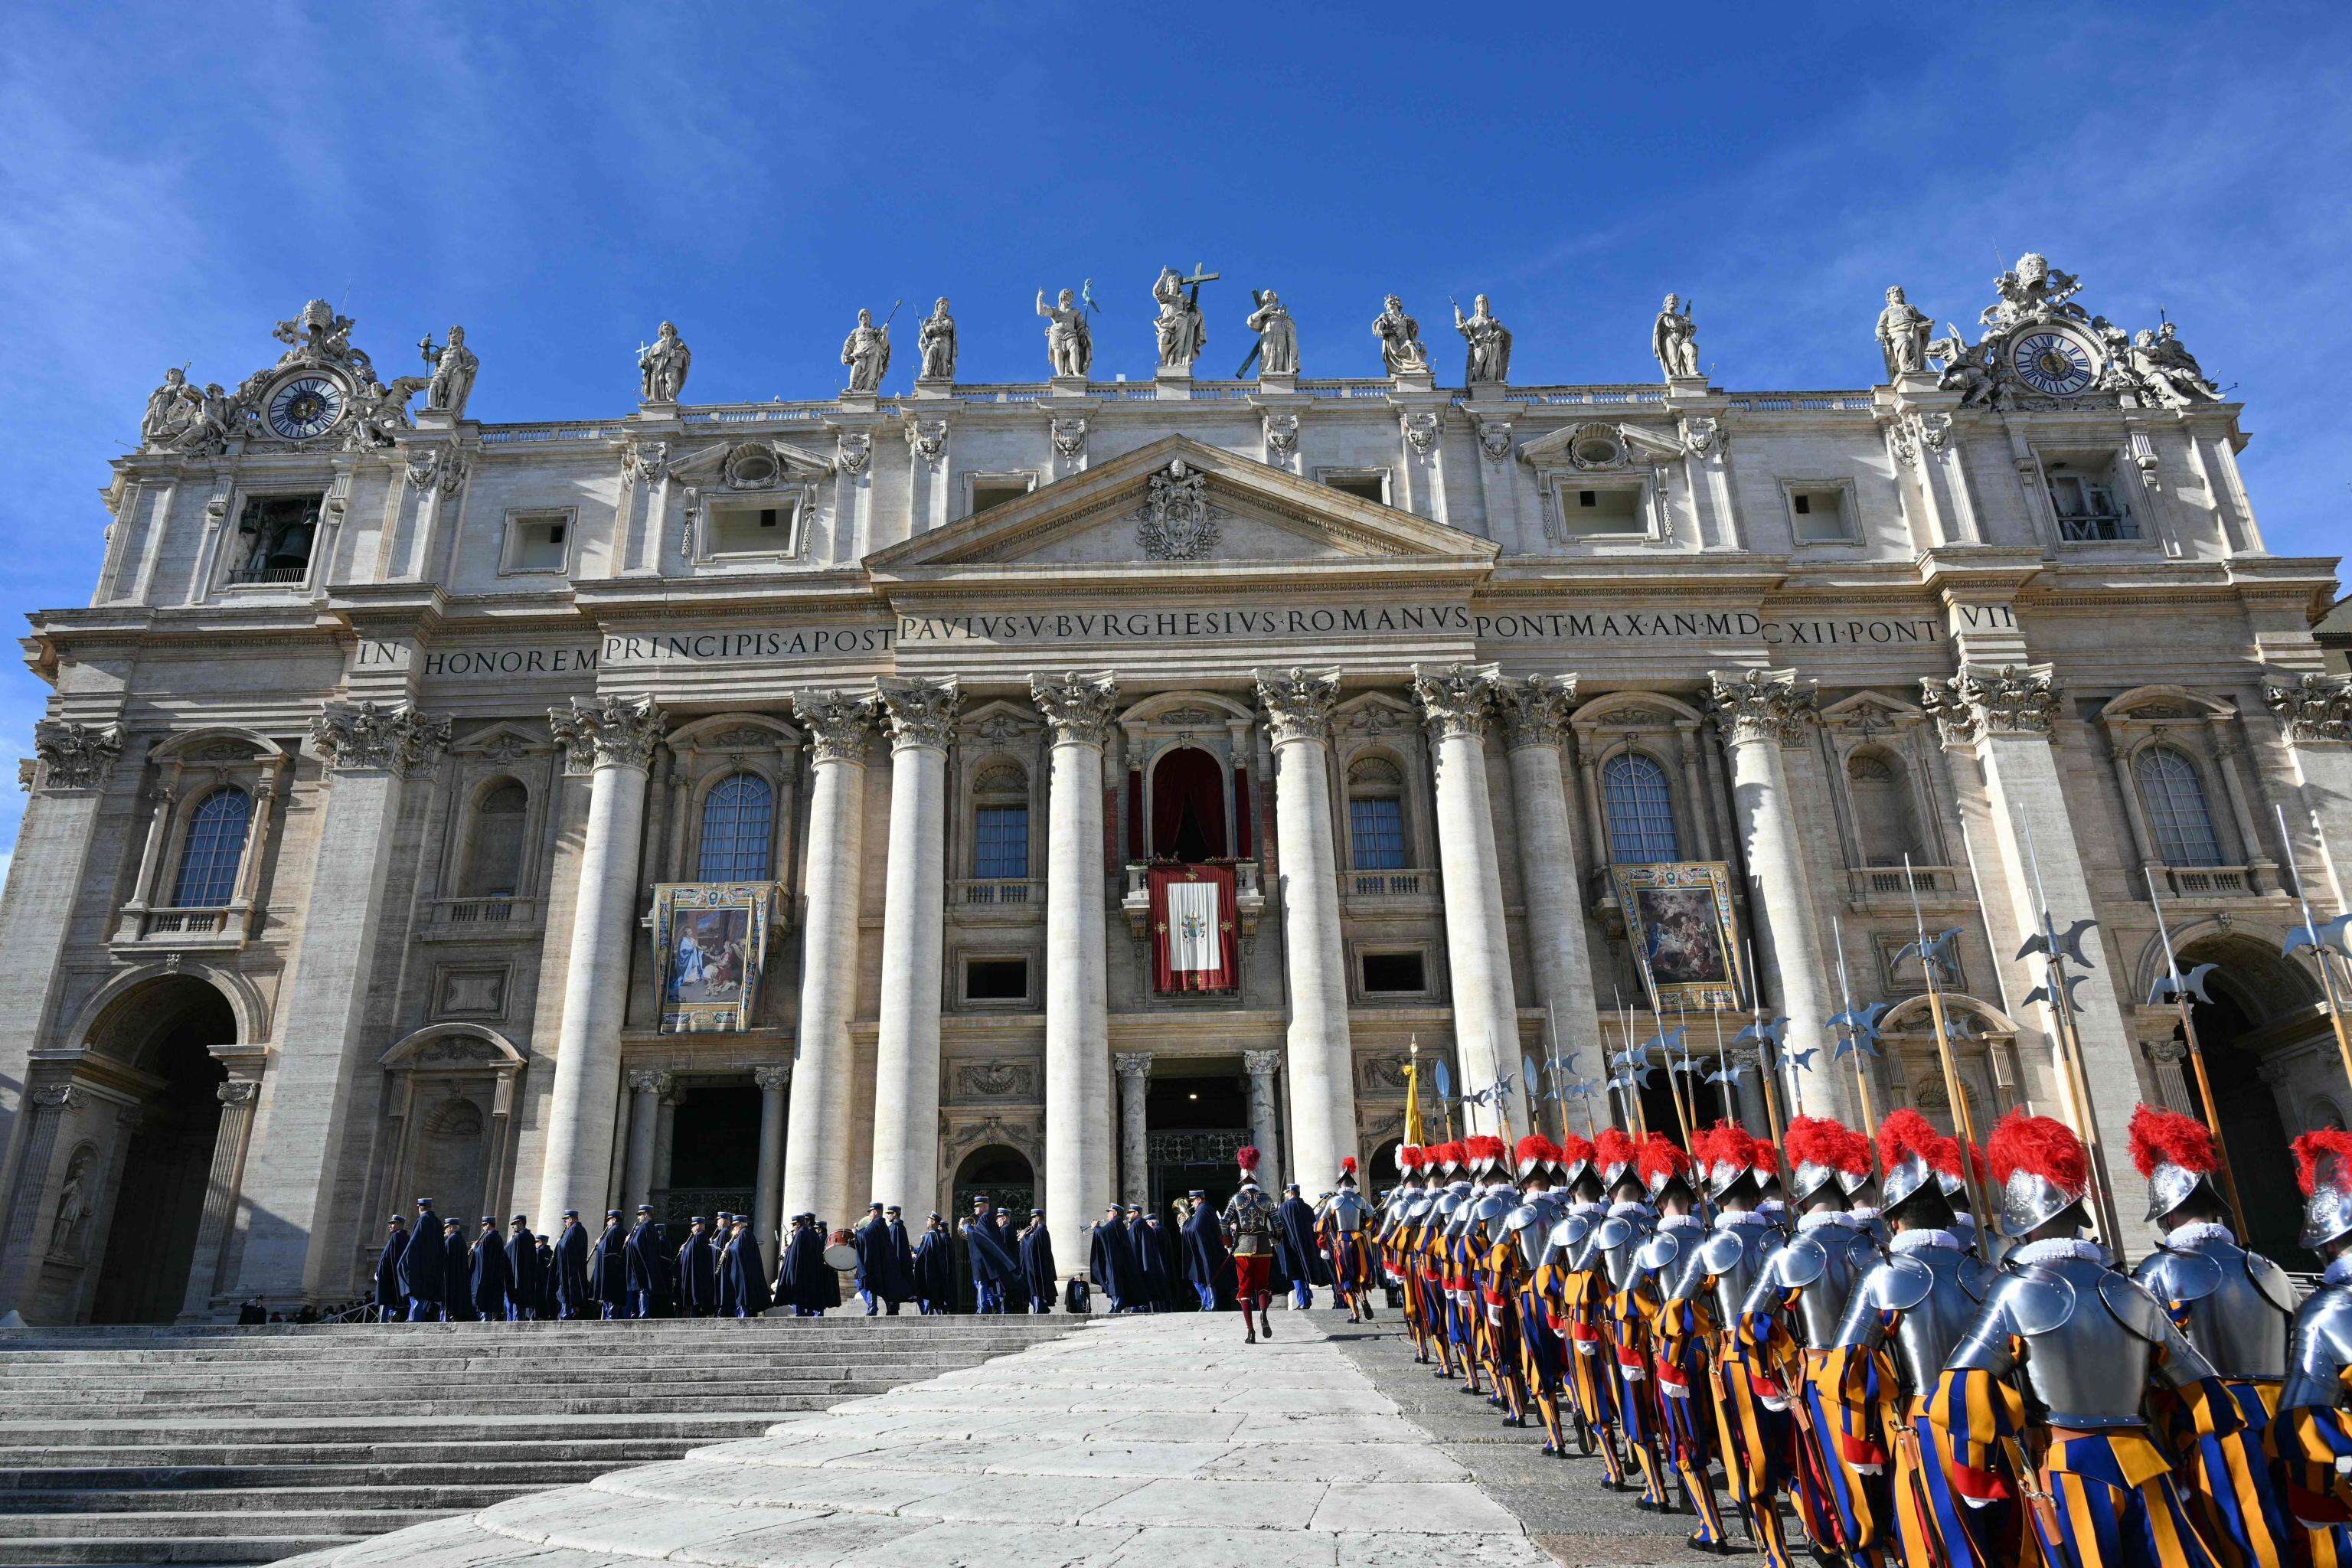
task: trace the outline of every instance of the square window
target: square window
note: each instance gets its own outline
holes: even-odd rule
[[[2071,542],[2117,542],[2139,539],[2138,524],[2120,500],[2108,471],[2095,460],[2050,460],[2044,470],[2050,500],[2058,522],[2061,540]]]
[[[782,498],[762,504],[716,507],[710,510],[707,535],[707,553],[713,557],[790,554],[794,547],[794,526],[798,507],[795,499]]]
[[[1420,950],[1361,953],[1360,963],[1362,991],[1367,994],[1418,994],[1426,993],[1425,957]]]
[[[1784,485],[1789,505],[1793,540],[1799,543],[1844,543],[1855,541],[1854,515],[1850,491],[1843,482],[1790,482]]]
[[[966,1001],[1026,1001],[1028,994],[1028,961],[1024,958],[968,959],[965,965],[963,994]]]
[[[570,516],[564,513],[520,514],[509,518],[501,571],[509,573],[561,573],[568,567]]]
[[[237,531],[246,548],[229,580],[239,584],[298,585],[307,579],[325,496],[322,491],[299,494],[248,497],[239,520]]]
[[[1643,492],[1638,486],[1622,485],[1561,489],[1559,500],[1566,531],[1572,536],[1608,536],[1642,535],[1647,531],[1643,512]]]

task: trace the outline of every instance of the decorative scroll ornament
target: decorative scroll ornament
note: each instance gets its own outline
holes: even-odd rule
[[[2315,673],[2305,673],[2284,683],[2265,683],[2263,699],[2294,743],[2352,741],[2352,678]]]
[[[410,483],[421,490],[438,489],[446,493],[455,493],[463,484],[467,472],[466,461],[459,454],[436,448],[410,451],[406,459],[406,471]]]
[[[809,735],[814,762],[862,763],[877,721],[877,700],[870,694],[832,690],[795,693],[791,700],[795,716]]]
[[[1528,746],[1559,747],[1567,737],[1578,691],[1578,677],[1573,674],[1554,676],[1536,675],[1498,682],[1497,700],[1508,724],[1509,742],[1514,749]]]
[[[905,679],[877,680],[877,689],[885,721],[892,737],[894,750],[923,746],[944,750],[949,743],[960,699],[960,678],[950,677],[940,679]]]
[[[1966,667],[1951,678],[1928,678],[1922,680],[1922,708],[1937,721],[1946,746],[1969,744],[1985,733],[2051,736],[2062,699],[2050,665],[1992,668]]]
[[[550,727],[557,744],[566,752],[572,768],[581,772],[601,764],[647,768],[667,721],[666,713],[650,695],[633,699],[614,695],[585,701],[574,697],[568,707],[550,710]]]
[[[1217,544],[1221,512],[1208,501],[1206,478],[1179,458],[1150,479],[1146,502],[1137,514],[1139,543],[1148,556],[1155,560],[1185,561],[1202,559]]]
[[[1330,731],[1332,711],[1339,697],[1339,672],[1336,668],[1314,673],[1294,667],[1285,671],[1257,673],[1255,679],[1260,703],[1268,715],[1276,746],[1293,740],[1327,741]]]
[[[1066,742],[1100,747],[1106,740],[1119,692],[1116,678],[1108,671],[1091,677],[1070,672],[1057,681],[1042,677],[1032,677],[1032,698],[1045,716],[1056,743]]]
[[[1430,668],[1415,664],[1411,674],[1412,687],[1432,733],[1441,736],[1484,736],[1492,714],[1499,686],[1499,668],[1493,665],[1456,665]]]
[[[1433,410],[1408,410],[1402,416],[1402,429],[1406,439],[1415,453],[1426,457],[1435,445],[1442,425],[1441,416]]]
[[[1295,454],[1298,446],[1299,416],[1293,413],[1268,411],[1263,416],[1264,439],[1270,458],[1276,463],[1286,463]]]
[[[1785,746],[1799,743],[1807,726],[1817,720],[1817,681],[1799,679],[1792,670],[1751,669],[1736,673],[1712,672],[1707,703],[1719,727],[1734,743],[1769,742]]]
[[[331,773],[377,768],[404,776],[430,767],[450,745],[451,726],[449,719],[431,720],[408,704],[386,708],[368,700],[356,702],[331,701],[310,723],[310,738]]]
[[[1727,440],[1720,419],[1704,416],[1691,416],[1681,420],[1679,427],[1679,435],[1692,456],[1702,458],[1713,456],[1726,445]]]
[[[34,745],[40,787],[45,790],[91,788],[103,781],[121,754],[123,743],[119,730],[111,726],[102,728],[67,721],[40,720],[34,727]]]
[[[1941,453],[1948,446],[1952,427],[1952,417],[1948,413],[1911,411],[1904,412],[1886,426],[1889,447],[1898,460],[1906,467],[1916,467],[1923,452]]]
[[[629,448],[624,459],[625,471],[632,478],[647,485],[657,484],[669,475],[671,460],[669,443],[656,440],[635,443]]]

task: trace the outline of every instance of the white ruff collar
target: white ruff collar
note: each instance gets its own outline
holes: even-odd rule
[[[1651,1212],[1647,1205],[1636,1200],[1625,1200],[1610,1205],[1608,1211],[1609,1217],[1626,1217],[1637,1215],[1647,1215]]]
[[[1571,1203],[1569,1206],[1570,1213],[1587,1215],[1601,1214],[1608,1206],[1600,1201],[1589,1200],[1580,1200]]]
[[[2009,1260],[2020,1266],[2044,1265],[2068,1259],[2079,1259],[2104,1263],[2105,1254],[2097,1244],[2085,1238],[2051,1238],[2021,1246],[2008,1255]]]
[[[1714,1228],[1723,1229],[1737,1226],[1768,1226],[1772,1223],[1769,1216],[1755,1210],[1742,1211],[1727,1211],[1718,1214]]]
[[[1658,1230],[1705,1228],[1706,1224],[1696,1212],[1664,1216],[1658,1222]]]
[[[1850,1211],[1825,1209],[1818,1209],[1808,1212],[1798,1220],[1799,1232],[1805,1232],[1830,1226],[1852,1229],[1863,1229],[1863,1221]]]
[[[1899,1256],[1928,1247],[1941,1247],[1965,1251],[1963,1241],[1950,1230],[1935,1228],[1906,1231],[1896,1234],[1890,1242],[1890,1250]]]
[[[2175,1228],[2164,1237],[2163,1244],[2168,1249],[2179,1250],[2193,1247],[2206,1242],[2220,1241],[2235,1244],[2237,1239],[2231,1228],[2224,1223],[2207,1221],[2186,1224]]]

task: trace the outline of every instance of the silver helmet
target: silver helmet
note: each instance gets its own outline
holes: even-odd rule
[[[1882,1183],[1881,1212],[1890,1215],[1907,1200],[1924,1190],[1933,1190],[1940,1195],[1948,1195],[1937,1174],[1924,1156],[1916,1150],[1910,1150],[1887,1168]]]
[[[2039,1229],[2083,1202],[2084,1192],[2070,1192],[2047,1177],[2022,1169],[2013,1170],[2001,1189],[1996,1229],[2005,1237],[2014,1240]]]
[[[2221,1195],[2212,1184],[2211,1173],[2197,1171],[2168,1162],[2156,1163],[2148,1179],[2150,1201],[2146,1218],[2152,1223],[2181,1207],[2197,1195],[2200,1188],[2218,1202]]]
[[[2295,1141],[2294,1152],[2309,1177],[2311,1191],[2305,1203],[2299,1245],[2313,1250],[2352,1235],[2352,1142],[2339,1132],[2306,1133]]]

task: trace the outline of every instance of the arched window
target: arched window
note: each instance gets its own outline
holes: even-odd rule
[[[173,902],[179,908],[215,908],[226,905],[234,895],[251,816],[251,798],[243,789],[231,786],[215,790],[199,802],[191,815],[175,881]]]
[[[1924,860],[1908,782],[1902,763],[1888,754],[1864,751],[1850,757],[1847,765],[1849,794],[1853,808],[1864,864],[1874,866],[1900,866],[1906,856],[1916,863]]]
[[[1223,764],[1207,752],[1192,746],[1177,746],[1163,754],[1152,771],[1151,853],[1154,858],[1192,863],[1223,858],[1228,854],[1224,799],[1225,775]]]
[[[1004,880],[1028,878],[1030,867],[1028,784],[1026,773],[1008,763],[984,769],[974,782],[972,876],[979,880]]]
[[[728,776],[713,787],[704,800],[697,877],[701,881],[766,880],[772,876],[773,796],[770,784],[760,775],[747,772]]]
[[[486,792],[477,804],[467,834],[460,895],[468,898],[512,898],[520,890],[529,798],[521,784],[506,779]]]
[[[2178,751],[2154,745],[2141,752],[2134,764],[2134,772],[2158,860],[2164,865],[2188,867],[2221,865],[2223,860],[2201,783],[2194,764]]]
[[[1664,769],[1648,757],[1626,752],[1608,760],[1601,770],[1601,786],[1612,863],[1630,865],[1672,862],[1681,858],[1673,813],[1671,793]]]
[[[1402,773],[1393,763],[1375,757],[1359,761],[1349,771],[1348,801],[1351,869],[1361,871],[1402,869],[1409,866],[1404,830]]]

